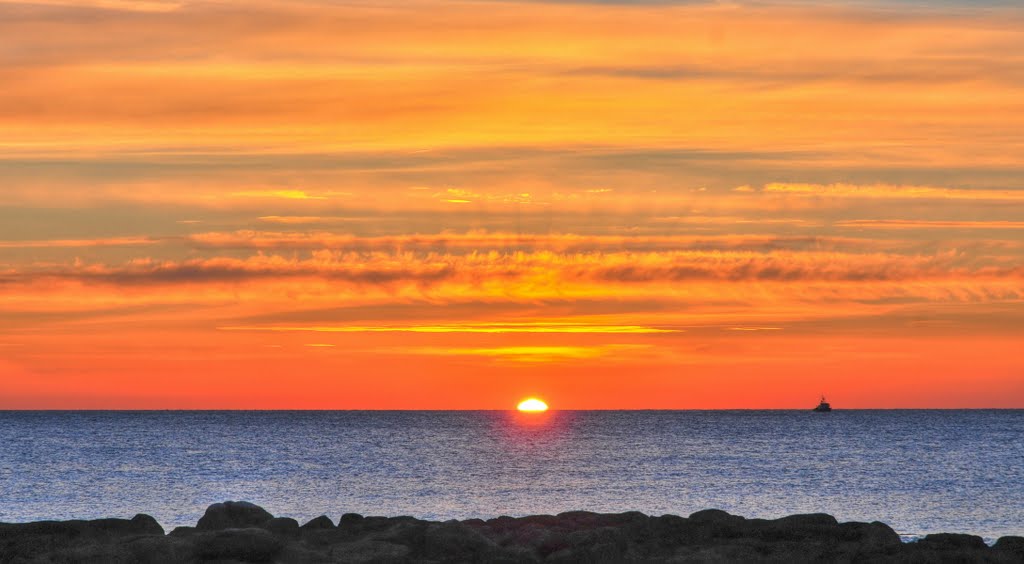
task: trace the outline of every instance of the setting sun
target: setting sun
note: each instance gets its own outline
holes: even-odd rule
[[[548,410],[548,406],[544,401],[534,398],[529,398],[519,403],[517,407],[518,411],[523,412],[543,412]]]

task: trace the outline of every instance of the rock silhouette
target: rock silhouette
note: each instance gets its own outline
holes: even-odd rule
[[[208,507],[205,513],[199,520],[196,526],[197,531],[207,531],[231,528],[243,528],[253,526],[259,526],[273,519],[273,515],[257,505],[243,501],[228,501],[220,503],[216,503]]]
[[[154,518],[141,514],[129,520],[57,521],[0,525],[0,563],[45,562],[124,563],[259,562],[297,563],[444,563],[467,562],[495,563],[730,562],[1024,562],[1024,537],[1003,537],[991,548],[977,536],[947,533],[930,535],[914,543],[902,543],[896,533],[884,523],[840,523],[828,514],[795,515],[774,520],[748,519],[715,509],[696,512],[687,518],[671,515],[655,517],[638,513],[604,514],[576,511],[553,515],[433,522],[407,517],[365,517],[351,513],[341,516],[337,525],[324,515],[300,526],[294,519],[276,517],[253,503],[227,501],[211,505],[195,527],[179,527],[167,535]]]

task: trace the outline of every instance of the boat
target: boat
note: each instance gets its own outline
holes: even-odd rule
[[[822,395],[819,405],[815,407],[812,411],[817,412],[829,412],[833,410],[830,405],[826,400],[825,396]]]

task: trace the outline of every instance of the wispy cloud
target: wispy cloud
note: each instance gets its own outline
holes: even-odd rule
[[[764,186],[763,192],[767,194],[784,194],[826,197],[895,199],[948,199],[955,200],[1024,202],[1024,190],[1003,190],[963,189],[923,186],[831,184],[832,185],[771,183]]]
[[[501,281],[526,287],[555,287],[580,283],[672,283],[684,281],[768,282],[831,281],[908,281],[968,277],[987,279],[1017,279],[1024,274],[1024,267],[1007,262],[981,263],[954,253],[932,256],[912,256],[880,253],[859,254],[813,251],[798,252],[700,251],[556,253],[549,251],[419,255],[399,252],[340,252],[323,250],[303,259],[272,255],[258,255],[243,259],[224,257],[178,261],[139,261],[117,266],[98,264],[43,266],[8,275],[8,280],[61,279],[125,286],[203,283],[238,283],[274,279],[319,278],[323,280],[367,285],[416,284],[467,284],[483,288]]]
[[[298,190],[262,190],[258,191],[244,191],[231,193],[231,196],[236,197],[259,198],[276,198],[296,200],[326,200],[328,196],[318,195],[311,195],[304,191]]]
[[[217,328],[226,331],[310,332],[323,333],[390,333],[394,332],[425,333],[578,333],[605,334],[636,334],[677,333],[680,329],[649,327],[634,325],[610,325],[579,323],[551,322],[530,322],[495,323],[469,323],[446,325],[364,326],[353,325],[339,326],[315,326],[311,327],[291,326],[226,326]]]
[[[333,154],[388,147],[406,152],[455,147],[553,147],[575,144],[710,149],[720,151],[819,151],[834,163],[942,166],[1019,166],[1019,112],[993,113],[992,108],[1015,108],[1024,80],[1014,56],[1024,44],[1019,9],[931,10],[927,17],[879,17],[878,6],[668,3],[411,2],[386,7],[370,3],[305,2],[298,4],[258,1],[241,6],[232,2],[108,2],[3,5],[0,33],[19,48],[4,51],[6,89],[0,94],[0,123],[7,133],[2,148],[45,152],[152,151],[167,147],[218,146],[229,154],[297,150]],[[90,12],[89,28],[66,24],[87,6],[117,8]],[[600,188],[623,186],[602,178]]]
[[[0,248],[14,249],[19,248],[80,248],[103,247],[126,247],[147,246],[160,243],[162,239],[153,237],[113,237],[111,238],[89,239],[65,239],[43,240],[0,240]]]
[[[472,357],[481,357],[502,362],[527,363],[540,363],[544,364],[583,361],[594,359],[600,359],[604,362],[618,358],[622,359],[635,358],[637,354],[652,349],[650,344],[605,344],[594,346],[515,346],[484,348],[460,347],[412,347],[390,350],[396,354],[406,354],[451,357],[467,356]]]
[[[183,7],[186,3],[175,0],[0,0],[0,5],[33,6],[39,6],[62,7],[76,9],[93,9],[131,12],[154,13],[163,13],[175,11]]]
[[[881,229],[1008,229],[1012,230],[1019,229],[1024,229],[1024,221],[1009,221],[1001,220],[979,221],[957,220],[901,220],[892,219],[888,220],[845,220],[836,222],[835,225],[843,227]]]
[[[207,232],[188,235],[184,240],[201,249],[241,249],[264,250],[284,249],[307,250],[413,252],[434,252],[454,255],[456,250],[468,253],[551,251],[561,253],[652,251],[737,251],[764,252],[778,250],[882,251],[900,246],[904,242],[815,235],[710,234],[704,235],[584,235],[572,233],[552,233],[546,234],[479,231],[370,236],[324,231],[268,231],[241,230],[230,232]],[[709,225],[744,223],[740,221],[719,221],[712,218]]]

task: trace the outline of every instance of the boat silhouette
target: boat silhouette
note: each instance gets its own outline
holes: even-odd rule
[[[817,412],[830,412],[832,409],[830,405],[826,400],[825,396],[822,394],[819,405],[815,407],[812,411]]]

